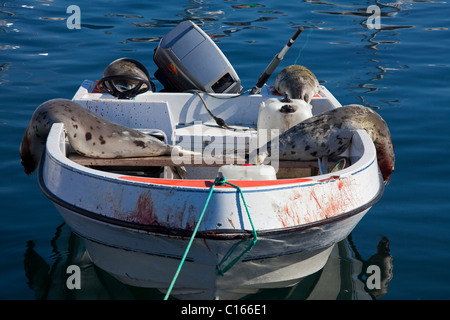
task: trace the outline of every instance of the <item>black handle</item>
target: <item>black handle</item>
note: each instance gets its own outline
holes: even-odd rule
[[[292,36],[292,40],[294,40],[294,42],[301,33],[304,29],[303,27],[298,27],[298,28],[293,37]]]

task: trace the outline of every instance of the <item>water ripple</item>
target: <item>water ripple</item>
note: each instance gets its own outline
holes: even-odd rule
[[[144,17],[139,15],[123,14],[105,14],[105,17],[116,17],[127,18],[131,19],[132,18],[136,18],[141,19],[139,18],[144,18]]]
[[[159,42],[162,37],[143,37],[139,38],[138,37],[134,38],[128,38],[126,39],[122,42],[120,43],[137,42]]]

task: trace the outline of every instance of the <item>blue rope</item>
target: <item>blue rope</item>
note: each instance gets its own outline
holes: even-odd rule
[[[243,202],[250,222],[253,232],[253,237],[252,241],[248,247],[239,255],[234,259],[226,266],[222,269],[219,267],[226,258],[230,255],[231,255],[231,252],[223,258],[216,271],[216,274],[219,275],[223,276],[235,263],[237,263],[244,254],[253,248],[257,241],[257,234],[250,215],[243,193],[240,187],[231,183],[227,182],[225,178],[223,178],[224,182],[225,183],[236,188],[239,192]]]
[[[214,182],[211,188],[204,207],[194,230],[191,237],[187,247],[176,272],[174,276],[167,292],[163,300],[168,300],[171,292],[180,272],[187,256],[204,215],[204,214],[209,203],[215,187],[216,185],[227,184],[236,188],[239,192],[243,201],[251,226],[252,226],[254,238],[250,246],[242,253],[228,265],[225,267],[224,271],[219,269],[216,273],[222,275],[228,270],[247,252],[254,246],[257,240],[257,235],[246,203],[241,189],[239,186],[232,184],[226,181],[225,177],[217,177]]]
[[[173,278],[170,286],[165,296],[164,300],[167,300],[170,295],[171,292],[180,272],[189,251],[194,239],[199,227],[204,214],[208,205],[213,192],[219,178],[216,178],[211,188],[205,205],[197,223],[184,254],[176,272]]]

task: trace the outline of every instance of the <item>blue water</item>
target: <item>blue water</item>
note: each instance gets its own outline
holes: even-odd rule
[[[449,196],[450,165],[446,162],[450,157],[450,58],[450,5],[442,1],[392,1],[381,4],[377,1],[273,1],[246,2],[241,0],[179,1],[170,0],[155,2],[76,1],[81,10],[81,29],[68,30],[66,8],[74,2],[53,0],[44,1],[18,0],[3,3],[0,9],[0,153],[0,299],[80,298],[69,292],[49,294],[49,285],[54,288],[63,286],[66,277],[59,268],[61,261],[79,258],[83,251],[78,239],[70,234],[56,210],[37,185],[36,175],[26,176],[21,165],[18,152],[21,139],[34,110],[40,103],[56,97],[71,98],[84,79],[99,79],[105,67],[113,60],[126,56],[142,61],[152,74],[156,69],[151,56],[161,37],[182,20],[192,19],[212,36],[233,65],[247,90],[251,88],[268,63],[300,25],[306,27],[277,70],[296,62],[310,68],[324,85],[344,104],[358,103],[374,108],[388,122],[395,146],[396,168],[381,200],[369,212],[354,230],[349,241],[362,259],[367,259],[376,252],[376,246],[382,236],[388,237],[393,261],[393,277],[383,299],[450,299],[450,205]],[[159,293],[123,286],[87,262],[86,267],[97,281],[80,297],[89,298],[163,298]],[[289,296],[286,291],[273,289],[254,294],[253,298],[270,299],[300,298],[308,296],[297,288],[296,294]],[[381,9],[380,29],[371,29],[366,26],[368,5],[376,5]]]

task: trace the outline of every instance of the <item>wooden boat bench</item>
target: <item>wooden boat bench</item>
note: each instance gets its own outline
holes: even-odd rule
[[[98,167],[114,167],[118,168],[123,167],[144,167],[167,166],[203,167],[204,166],[219,167],[225,164],[242,164],[246,163],[245,159],[236,157],[217,157],[213,156],[195,157],[188,158],[182,157],[180,161],[169,156],[142,157],[136,158],[123,158],[105,159],[85,157],[74,153],[68,155],[69,159],[83,166]],[[279,168],[317,168],[318,164],[317,161],[279,161]]]

